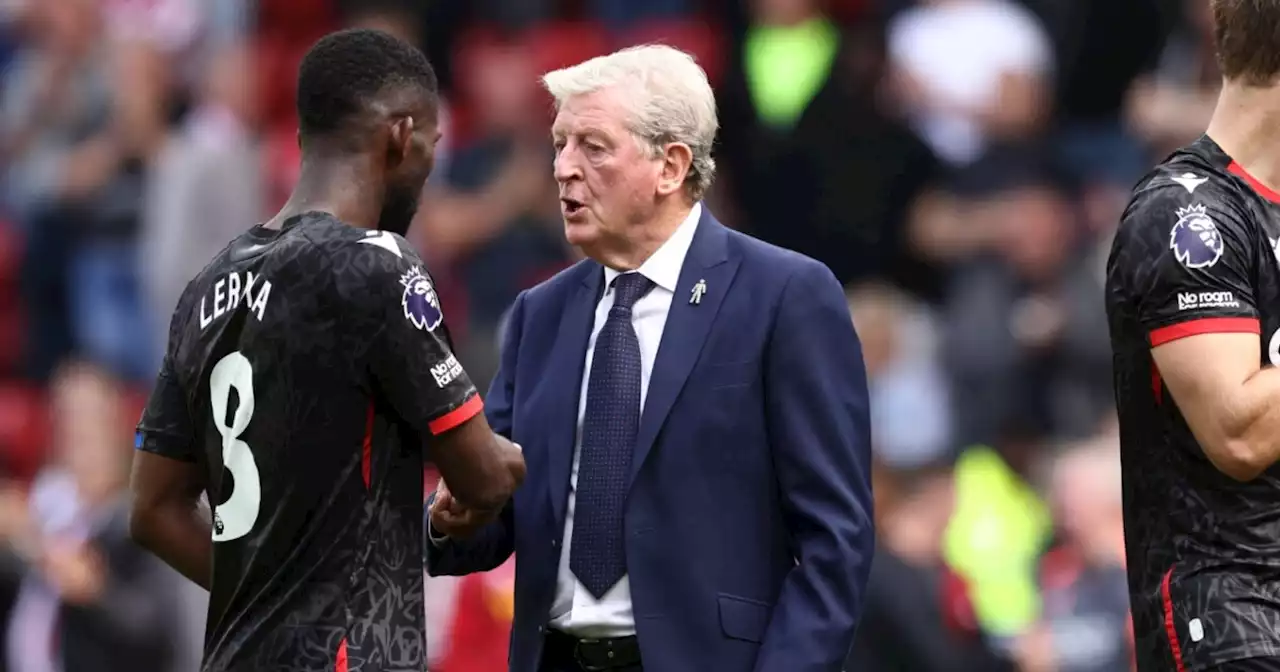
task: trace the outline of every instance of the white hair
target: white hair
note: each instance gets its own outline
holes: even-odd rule
[[[665,143],[676,142],[688,145],[692,154],[692,163],[685,181],[686,190],[695,199],[701,198],[713,182],[716,164],[710,153],[718,126],[715,98],[705,72],[690,54],[669,46],[656,44],[630,47],[565,68],[549,72],[542,77],[543,85],[554,98],[557,109],[569,98],[615,87],[626,93],[629,99],[629,128],[655,157]]]

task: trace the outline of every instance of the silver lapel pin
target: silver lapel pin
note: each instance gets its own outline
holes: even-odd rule
[[[689,303],[693,305],[700,304],[703,296],[707,290],[705,279],[700,279],[693,287]]]

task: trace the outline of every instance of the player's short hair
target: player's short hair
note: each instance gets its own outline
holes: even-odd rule
[[[1250,86],[1270,86],[1280,73],[1280,46],[1276,42],[1280,32],[1280,3],[1275,0],[1212,0],[1215,40],[1219,65],[1224,77],[1229,80],[1238,80]]]
[[[324,36],[305,55],[299,69],[296,99],[299,127],[303,139],[330,134],[340,129],[378,96],[393,89],[414,86],[433,99],[438,93],[437,77],[425,55],[417,48],[383,31],[368,29],[347,29]]]
[[[650,152],[657,153],[664,143],[680,142],[690,146],[693,160],[684,184],[693,198],[701,198],[713,181],[715,170],[712,147],[718,126],[716,102],[706,74],[691,55],[669,46],[655,44],[631,47],[566,68],[547,73],[541,80],[559,107],[568,98],[614,87],[621,89],[628,98],[631,130]]]

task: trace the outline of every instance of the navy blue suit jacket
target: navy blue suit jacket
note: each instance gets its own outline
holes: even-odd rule
[[[839,672],[854,638],[873,552],[868,393],[861,351],[839,283],[823,264],[725,228],[704,210],[680,275],[654,366],[641,421],[625,515],[626,555],[638,638],[645,668],[662,672]],[[581,382],[595,307],[604,287],[602,266],[585,260],[520,295],[511,312],[498,372],[485,404],[493,430],[524,446],[528,477],[500,518],[469,540],[428,546],[428,571],[438,576],[490,570],[516,553],[515,611],[510,652],[511,672],[536,672],[557,582]],[[707,289],[699,304],[689,302],[693,286],[701,280]]]

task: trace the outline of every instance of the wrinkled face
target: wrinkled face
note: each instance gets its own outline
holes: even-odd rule
[[[425,99],[416,104],[409,117],[392,120],[391,145],[387,153],[386,192],[379,220],[379,229],[393,232],[402,235],[406,233],[418,209],[424,185],[433,168],[436,145],[440,137],[434,106]]]
[[[552,128],[555,149],[554,174],[558,183],[567,240],[573,245],[587,248],[625,239],[630,226],[646,220],[654,210],[664,160],[652,156],[628,127],[625,108],[617,90],[606,89],[566,99],[561,105]]]

